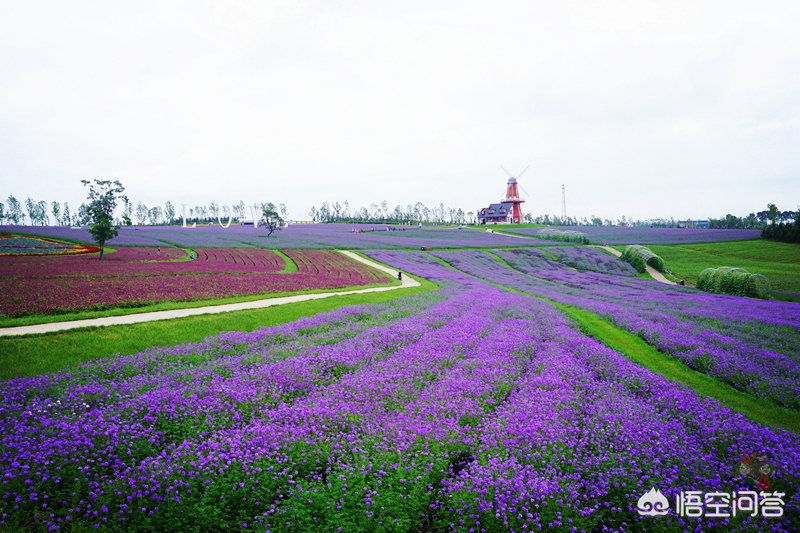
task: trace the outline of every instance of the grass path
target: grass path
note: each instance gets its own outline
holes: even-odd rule
[[[129,314],[121,316],[115,316],[12,327],[0,328],[0,337],[48,333],[79,328],[136,324],[146,322],[184,318],[192,316],[265,308],[285,304],[345,295],[389,291],[404,288],[420,287],[420,283],[409,276],[404,276],[400,285],[332,292],[313,293],[263,299],[218,305]],[[389,274],[395,279],[398,271],[372,261],[352,252],[346,251],[339,251],[349,258]]]

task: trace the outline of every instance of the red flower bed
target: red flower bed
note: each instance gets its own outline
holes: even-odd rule
[[[280,271],[286,267],[282,257],[270,250],[258,249],[198,249],[195,260],[181,261],[187,258],[186,252],[178,248],[162,248],[160,256],[155,248],[121,248],[115,253],[106,254],[101,261],[96,256],[52,257],[0,257],[0,277],[14,277],[35,278],[89,276],[94,277],[117,276],[138,276],[187,275],[204,273],[249,272]]]
[[[298,273],[309,274],[319,276],[344,278],[361,283],[375,283],[384,276],[369,268],[357,269],[350,268],[354,261],[339,253],[323,250],[284,250],[283,253],[290,257],[298,267]]]
[[[159,257],[154,250],[139,248],[121,248],[118,252],[108,255],[109,261],[77,257],[20,258],[0,257],[0,313],[10,316],[92,309],[137,306],[153,302],[199,300],[232,296],[333,288],[388,282],[388,277],[335,251],[315,250],[293,250],[284,252],[298,264],[298,273],[278,273],[285,265],[284,260],[274,252],[258,249],[200,249],[196,260],[174,261],[186,253],[178,249],[163,248]]]

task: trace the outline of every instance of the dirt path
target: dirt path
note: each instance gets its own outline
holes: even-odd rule
[[[404,275],[400,286],[380,287],[334,292],[298,295],[229,304],[163,311],[140,313],[121,316],[109,317],[4,328],[0,328],[0,337],[45,333],[94,326],[106,326],[139,323],[160,320],[165,320],[192,316],[263,308],[290,303],[319,299],[334,296],[387,291],[420,286],[419,282],[409,277]],[[341,253],[354,260],[372,267],[388,274],[396,279],[399,271],[384,266],[364,258],[352,252],[339,250]]]
[[[504,231],[494,231],[493,229],[492,233],[495,234],[506,236],[515,237],[523,239],[532,240],[530,239],[539,240],[532,236],[530,236],[530,237],[517,234],[502,232]]]
[[[678,284],[669,280],[661,273],[650,266],[649,265],[645,265],[647,273],[657,281],[666,284],[674,285],[678,285]],[[597,247],[605,250],[609,252],[617,257],[621,257],[622,253],[617,250],[605,245],[602,246],[598,245]]]

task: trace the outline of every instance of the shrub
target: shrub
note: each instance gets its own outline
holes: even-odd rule
[[[572,242],[582,244],[589,244],[590,240],[586,234],[581,232],[570,230],[566,230],[562,231],[549,228],[539,230],[535,235],[537,238],[562,242]]]
[[[652,267],[660,272],[664,272],[665,269],[663,259],[659,256],[655,254],[648,248],[640,245],[628,245],[623,253],[622,258],[633,266],[638,269],[633,263],[634,257],[640,258],[642,262]]]
[[[626,261],[639,273],[643,273],[646,271],[646,267],[645,263],[642,258],[637,255],[633,255]]]
[[[769,281],[762,275],[749,273],[746,269],[729,267],[706,268],[700,273],[696,287],[701,290],[708,292],[765,299],[769,299],[770,291]]]

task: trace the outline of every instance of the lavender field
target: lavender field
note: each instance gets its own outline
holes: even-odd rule
[[[681,244],[755,239],[760,238],[761,230],[733,230],[711,229],[671,228],[648,228],[604,226],[578,226],[568,227],[557,227],[558,230],[569,230],[582,232],[588,236],[592,244]],[[510,228],[507,232],[527,236],[534,236],[542,228]]]
[[[231,226],[227,229],[219,226],[202,226],[194,228],[183,228],[179,226],[124,226],[120,228],[119,236],[108,242],[109,246],[131,245],[136,246],[223,247],[256,247],[276,249],[294,248],[383,249],[419,249],[423,247],[444,248],[510,246],[519,246],[523,238],[487,233],[467,229],[400,226],[344,224],[296,224],[275,232],[268,238],[266,229],[249,226]],[[45,226],[0,226],[0,230],[16,233],[28,233],[89,243],[93,243],[91,237],[86,229],[74,230],[67,227]],[[394,227],[397,231],[386,231],[387,227]],[[354,233],[354,229],[363,233]]]
[[[544,255],[527,251],[500,252],[508,266],[491,254],[475,251],[428,253],[373,249],[371,257],[442,285],[440,290],[377,305],[350,307],[250,333],[225,333],[194,343],[92,362],[70,371],[0,382],[4,402],[0,409],[0,468],[4,482],[2,525],[6,530],[205,531],[493,532],[498,531],[793,531],[800,520],[800,434],[757,424],[714,401],[649,371],[585,335],[548,302],[506,291],[483,280],[602,311],[625,327],[629,319],[656,326],[664,319],[690,336],[704,323],[710,338],[693,338],[698,348],[721,347],[713,356],[718,369],[742,364],[740,345],[759,350],[758,371],[765,375],[742,384],[749,391],[789,403],[798,373],[778,366],[796,363],[799,306],[766,307],[766,301],[737,305],[734,299],[663,286],[619,275],[579,273]],[[743,453],[769,452],[774,468],[770,491],[783,494],[783,516],[768,518],[747,513],[725,518],[638,515],[637,500],[655,486],[673,503],[681,491],[751,491],[736,470]],[[731,310],[729,318],[713,311],[723,304]]]
[[[541,228],[513,228],[509,226],[497,226],[498,231],[520,235],[515,237],[466,229],[396,226],[397,231],[386,231],[387,225],[341,224],[297,224],[276,232],[268,239],[266,230],[249,226],[231,226],[227,229],[219,226],[204,226],[193,228],[184,228],[177,226],[123,226],[118,237],[108,243],[112,245],[156,246],[163,245],[179,246],[236,247],[250,246],[271,248],[418,249],[422,247],[448,248],[471,247],[509,247],[520,246],[520,237],[533,237]],[[575,230],[587,234],[593,244],[673,244],[755,239],[760,237],[760,230],[718,230],[663,228],[640,228],[582,226],[557,228],[564,230]],[[28,233],[92,244],[91,236],[85,229],[77,230],[56,226],[0,226],[0,230],[12,233]],[[536,245],[552,244],[546,241],[536,241]],[[354,229],[364,233],[353,233]]]
[[[670,354],[693,369],[710,375],[738,389],[795,409],[800,409],[800,305],[788,302],[764,301],[704,293],[691,288],[664,285],[659,283],[589,272],[577,273],[559,263],[543,259],[541,252],[534,250],[496,251],[494,256],[482,251],[466,250],[434,253],[459,270],[485,280],[590,311],[641,337],[660,351]],[[497,258],[506,262],[512,269],[502,265]]]

